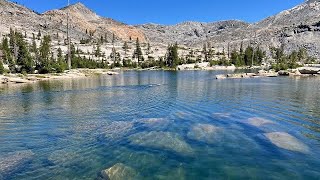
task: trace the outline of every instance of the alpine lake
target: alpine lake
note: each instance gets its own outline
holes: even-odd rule
[[[134,179],[185,180],[240,179],[320,179],[320,79],[313,77],[306,78],[298,77],[284,77],[216,80],[215,75],[226,72],[220,71],[124,71],[114,77],[105,75],[81,79],[45,81],[29,84],[6,86],[0,86],[0,180],[31,179],[50,179],[55,180],[76,179]]]

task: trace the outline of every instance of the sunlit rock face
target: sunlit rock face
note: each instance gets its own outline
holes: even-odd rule
[[[1,22],[0,27],[1,33],[5,32],[9,32],[10,27],[19,31],[25,31],[29,34],[38,32],[40,30],[45,33],[53,35],[54,34],[59,33],[61,39],[66,36],[67,16],[69,13],[70,17],[70,34],[73,40],[79,40],[82,38],[88,38],[90,37],[88,32],[95,32],[91,35],[96,38],[100,38],[100,36],[106,36],[106,41],[107,39],[110,43],[114,34],[117,40],[127,41],[138,38],[141,42],[146,42],[147,40],[142,30],[137,28],[109,18],[101,17],[81,3],[74,4],[61,9],[55,9],[39,14],[28,8],[10,1],[4,0],[0,0],[0,20]]]
[[[4,177],[14,172],[19,170],[19,168],[22,168],[24,164],[33,159],[34,153],[30,150],[26,150],[24,151],[19,151],[7,154],[8,155],[2,156],[0,158],[0,180],[2,175],[2,177]]]
[[[196,46],[201,47],[204,42],[212,42],[216,50],[221,51],[225,48],[231,45],[234,49],[239,49],[241,45],[249,46],[254,40],[258,43],[260,48],[269,51],[270,46],[278,47],[283,46],[286,52],[291,52],[300,48],[298,47],[305,47],[307,50],[309,55],[319,58],[320,54],[319,52],[320,44],[318,41],[319,37],[319,25],[318,25],[320,13],[320,5],[319,0],[310,0],[287,10],[285,10],[273,16],[268,17],[256,23],[252,24],[240,21],[222,21],[210,23],[188,22],[167,26],[155,24],[149,24],[139,25],[138,27],[143,30],[147,37],[151,42],[155,42],[169,44],[167,43],[175,42],[189,46],[196,47]],[[306,25],[307,29],[299,25]]]
[[[199,141],[211,144],[217,142],[222,135],[223,131],[223,129],[219,127],[217,127],[213,125],[207,124],[196,124],[198,125],[194,125],[187,135],[188,137],[188,138]]]
[[[296,138],[289,134],[284,132],[271,132],[273,133],[268,133],[264,134],[270,141],[272,143],[278,147],[284,149],[292,151],[304,153],[308,153],[309,151],[309,150],[308,146],[303,143]]]
[[[113,166],[107,169],[102,171],[97,179],[102,180],[131,180],[138,179],[138,173],[132,168],[121,163],[118,163]]]
[[[159,132],[153,131],[151,132],[144,132],[133,135],[129,138],[132,144],[135,145],[152,148],[162,150],[172,151],[177,153],[186,155],[191,154],[193,153],[192,149],[189,144],[186,143],[178,134],[167,132]]]

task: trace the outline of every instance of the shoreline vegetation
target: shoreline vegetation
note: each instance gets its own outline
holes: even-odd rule
[[[78,79],[97,76],[102,75],[110,75],[108,76],[119,75],[123,71],[141,71],[162,70],[175,71],[178,69],[162,68],[134,69],[127,68],[107,69],[94,69],[83,68],[77,69],[67,70],[62,73],[34,74],[22,74],[18,73],[12,74],[6,74],[0,75],[0,85],[20,84],[29,83],[34,83],[40,81],[55,80]],[[217,79],[233,79],[250,78],[273,77],[283,76],[294,77],[320,77],[320,65],[316,67],[308,66],[310,67],[301,67],[296,69],[282,70],[277,72],[273,69],[267,70],[263,70],[263,67],[259,66],[253,67],[259,72],[255,73],[239,73],[219,74],[214,77]],[[198,68],[191,68],[191,64],[181,66],[185,69],[180,69],[179,71],[216,71],[220,71],[235,72],[233,71],[238,70],[253,69],[246,67],[224,66],[216,66],[212,67],[208,66],[204,66],[206,63],[202,63]]]
[[[62,72],[64,73],[58,73],[38,74],[8,74],[0,75],[0,85],[20,84],[29,83],[34,83],[39,81],[54,80],[76,79],[82,78],[91,77],[99,75],[118,75],[119,73],[115,71],[111,71],[104,69],[71,69],[73,70]]]
[[[136,39],[132,57],[126,56],[122,58],[120,53],[113,47],[111,54],[107,57],[101,51],[100,46],[103,45],[103,41],[97,44],[94,50],[94,55],[97,59],[81,56],[81,50],[77,49],[74,44],[71,44],[70,55],[64,53],[60,47],[54,51],[50,35],[42,35],[39,30],[38,35],[32,34],[32,39],[28,39],[26,34],[10,29],[10,33],[3,37],[0,48],[0,84],[25,83],[30,83],[43,80],[79,78],[102,74],[115,75],[119,73],[114,70],[228,70],[233,71],[237,69],[251,69],[264,70],[254,74],[234,74],[218,75],[216,79],[247,77],[272,77],[280,75],[290,76],[295,75],[311,74],[317,77],[320,73],[320,65],[315,67],[302,67],[306,64],[316,63],[316,60],[308,55],[306,50],[302,48],[289,54],[286,54],[283,47],[277,48],[274,47],[270,48],[271,57],[267,57],[267,52],[258,47],[248,46],[245,49],[241,43],[239,51],[235,49],[221,52],[215,52],[210,43],[205,43],[200,55],[196,55],[191,48],[189,55],[183,56],[178,53],[181,48],[177,43],[168,46],[166,54],[162,57],[145,59],[139,39]],[[71,59],[71,70],[67,70],[67,61],[69,55]],[[125,41],[122,49],[127,53],[128,45]],[[151,49],[149,42],[148,49]]]

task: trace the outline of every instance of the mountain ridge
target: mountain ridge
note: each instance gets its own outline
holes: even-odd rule
[[[292,8],[281,12],[273,16],[268,17],[256,23],[249,23],[241,21],[221,21],[210,23],[206,23],[202,24],[192,23],[186,28],[179,24],[167,26],[159,25],[141,25],[136,27],[143,29],[150,41],[162,43],[168,43],[179,42],[177,43],[200,48],[204,43],[209,42],[213,44],[214,48],[220,51],[230,49],[239,49],[241,45],[248,46],[258,46],[265,50],[269,50],[270,47],[284,47],[285,52],[291,52],[300,48],[304,48],[314,57],[320,58],[320,45],[319,41],[320,37],[319,27],[320,13],[320,2],[318,1],[308,1]]]
[[[50,10],[40,14],[30,9],[6,0],[0,0],[1,8],[0,19],[2,23],[0,26],[0,32],[4,33],[9,31],[10,27],[33,33],[41,30],[48,34],[60,34],[60,40],[66,37],[67,12],[70,13],[70,33],[73,40],[90,39],[99,39],[102,37],[109,42],[111,42],[114,34],[117,41],[129,41],[138,38],[143,42],[150,42],[154,44],[171,44],[176,42],[179,44],[191,47],[201,47],[205,43],[210,42],[216,50],[231,49],[237,49],[242,45],[246,46],[253,45],[252,42],[256,45],[266,50],[273,46],[276,47],[284,46],[286,53],[302,47],[307,49],[310,54],[320,59],[320,33],[318,24],[320,17],[320,4],[319,0],[309,0],[290,9],[286,10],[255,23],[250,23],[239,20],[227,20],[211,22],[205,22],[187,21],[172,25],[164,25],[152,23],[148,23],[139,25],[128,25],[110,18],[102,17],[98,15],[92,10],[88,8],[82,3],[77,3],[58,9]]]
[[[134,27],[117,21],[110,18],[105,18],[98,15],[93,11],[81,3],[77,3],[60,9],[55,9],[47,11],[41,14],[38,13],[21,5],[5,0],[0,0],[0,16],[0,21],[2,22],[0,26],[0,32],[3,34],[8,33],[10,28],[11,28],[27,32],[28,34],[40,31],[44,32],[46,34],[60,34],[62,40],[66,37],[67,21],[67,12],[70,12],[70,34],[72,39],[78,41],[82,39],[99,39],[103,36],[108,42],[112,41],[114,34],[116,40],[127,41],[130,39],[134,39],[138,38],[143,42],[147,41],[141,30]]]

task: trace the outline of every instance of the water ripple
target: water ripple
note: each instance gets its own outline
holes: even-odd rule
[[[84,80],[50,81],[0,90],[0,159],[10,153],[20,151],[32,151],[36,157],[18,167],[4,178],[9,179],[94,179],[100,171],[121,163],[136,170],[142,179],[166,179],[173,177],[177,179],[205,179],[254,178],[270,175],[270,179],[283,178],[315,179],[319,177],[320,159],[319,153],[320,147],[320,102],[319,81],[314,79],[273,78],[249,79],[218,81],[214,79],[215,74],[222,72],[203,72],[199,71],[181,72],[160,71],[142,72],[127,71],[116,77],[104,76]],[[283,138],[294,139],[296,143],[310,148],[311,153],[300,153],[289,150],[299,148],[281,144],[281,139],[267,139],[267,133],[281,134]],[[186,148],[190,154],[182,154]],[[3,173],[0,168],[0,178]]]

